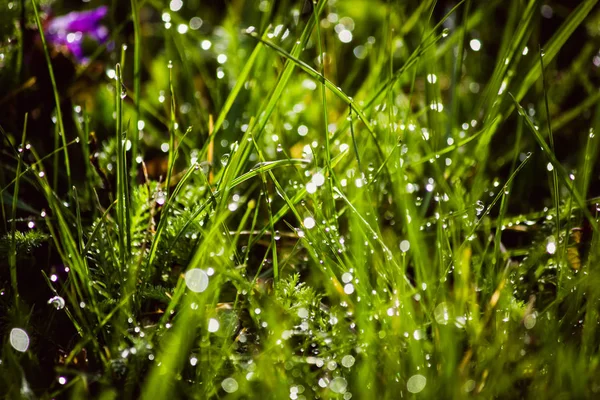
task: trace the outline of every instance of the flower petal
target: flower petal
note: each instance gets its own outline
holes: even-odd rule
[[[95,9],[79,12],[72,12],[60,17],[53,18],[50,22],[47,29],[50,34],[55,34],[60,35],[67,32],[75,32],[79,31],[85,34],[95,30],[98,26],[100,21],[108,12],[108,6],[102,6]]]

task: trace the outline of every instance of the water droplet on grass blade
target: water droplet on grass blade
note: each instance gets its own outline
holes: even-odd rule
[[[403,240],[403,242],[402,240],[399,247],[402,252],[407,252],[410,248],[410,242],[407,240]]]
[[[548,254],[555,254],[557,249],[556,243],[554,239],[554,237],[550,237],[548,240],[546,247],[546,250]]]
[[[479,215],[484,211],[485,207],[484,203],[480,200],[479,199],[476,203],[476,209],[477,215]]]
[[[329,387],[333,392],[337,393],[342,394],[346,392],[347,385],[347,381],[342,377],[336,377],[329,383]]]
[[[211,332],[215,332],[219,330],[220,325],[218,320],[213,318],[212,317],[209,321],[208,326],[208,331]]]
[[[480,40],[476,39],[472,39],[469,43],[470,46],[473,51],[478,52],[481,48],[481,44]]]
[[[305,319],[309,317],[309,313],[307,309],[303,307],[297,311],[298,318],[299,317]]]
[[[207,287],[209,282],[209,278],[207,274],[201,269],[197,268],[193,268],[186,272],[185,277],[186,286],[192,291],[198,293],[205,291]]]
[[[341,362],[343,366],[347,368],[351,368],[354,364],[355,362],[355,358],[351,355],[347,355],[343,357]]]
[[[221,157],[220,161],[222,165],[222,166],[226,166],[228,164],[230,157],[229,153],[225,154]]]
[[[413,332],[413,336],[415,340],[421,340],[425,338],[426,336],[425,332],[422,330],[421,330],[418,329]]]
[[[311,217],[306,217],[303,222],[305,228],[310,229],[314,228],[316,224],[314,219]]]
[[[321,173],[317,173],[312,177],[312,181],[317,187],[322,186],[325,182],[325,178]]]
[[[450,318],[450,313],[448,305],[444,302],[441,303],[437,305],[434,311],[434,317],[437,323],[441,325],[447,325]]]
[[[58,296],[54,296],[48,300],[47,304],[49,304],[53,306],[58,310],[60,310],[64,308],[65,306],[65,301],[62,297]]]
[[[233,393],[237,391],[239,387],[239,385],[235,379],[230,377],[225,379],[224,379],[221,384],[222,387],[225,392],[229,393]]]
[[[407,382],[407,390],[412,393],[418,393],[422,391],[425,387],[426,385],[426,377],[418,374],[411,376]]]
[[[18,328],[13,328],[10,333],[10,337],[9,340],[12,347],[16,350],[20,352],[26,352],[29,346],[30,342],[29,336],[28,336],[27,332],[22,329]]]

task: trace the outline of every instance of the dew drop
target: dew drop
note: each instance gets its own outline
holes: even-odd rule
[[[302,307],[297,312],[298,317],[305,319],[309,317],[309,312],[306,308]]]
[[[28,336],[27,332],[22,329],[18,328],[13,328],[10,333],[10,337],[9,340],[12,347],[16,350],[20,352],[26,352],[29,346],[30,342],[29,336]]]
[[[64,308],[65,306],[65,299],[59,296],[55,296],[51,298],[50,298],[47,303],[51,305],[58,310],[60,310]]]
[[[354,293],[355,288],[354,287],[352,283],[347,283],[344,287],[344,291],[346,294],[350,294]]]
[[[230,158],[230,154],[226,153],[228,154],[224,154],[221,158],[220,161],[222,165],[223,166],[225,167],[228,163]]]
[[[441,325],[447,325],[450,318],[448,305],[444,302],[440,303],[434,310],[434,317],[437,323]]]
[[[418,393],[422,391],[425,387],[426,385],[426,380],[425,376],[419,374],[411,376],[407,382],[407,390],[412,393]]]
[[[239,385],[235,379],[230,377],[225,379],[224,379],[221,384],[222,387],[225,392],[229,393],[233,393],[237,391],[239,387]]]
[[[310,229],[314,228],[316,224],[314,218],[310,217],[306,217],[303,222],[305,228]]]
[[[312,181],[306,184],[306,189],[307,193],[312,194],[316,193],[317,189],[317,185],[313,182]]]
[[[407,240],[402,240],[400,244],[400,250],[405,253],[410,249],[410,242]]]
[[[211,332],[216,332],[219,330],[220,324],[218,320],[213,318],[212,317],[209,321],[208,326],[208,331]]]
[[[329,384],[329,388],[335,393],[342,394],[346,392],[347,385],[347,381],[342,377],[335,377]]]
[[[347,272],[343,274],[342,274],[341,278],[344,283],[350,283],[353,278],[352,274]]]
[[[355,362],[355,358],[351,355],[347,355],[343,357],[341,362],[343,366],[347,368],[351,368],[354,364]]]
[[[308,128],[304,125],[300,125],[297,130],[298,134],[301,136],[306,136],[308,133]]]
[[[475,207],[477,214],[478,215],[479,215],[484,211],[485,207],[484,203],[480,200],[479,199],[476,203],[476,207]]]
[[[469,43],[470,46],[472,50],[476,52],[480,50],[481,48],[481,42],[477,39],[472,39]]]
[[[193,268],[185,273],[185,282],[187,287],[192,291],[198,293],[204,292],[207,287],[209,282],[209,278],[205,271],[201,269],[197,268]]]
[[[325,182],[325,178],[321,173],[317,173],[312,177],[312,181],[317,187],[322,186]]]
[[[548,254],[555,254],[556,252],[556,244],[553,238],[549,240],[546,246],[546,250]]]
[[[425,338],[426,336],[424,331],[418,329],[413,332],[413,336],[415,340],[421,340]]]
[[[166,194],[162,191],[161,191],[156,194],[156,202],[157,204],[163,206],[166,200]]]

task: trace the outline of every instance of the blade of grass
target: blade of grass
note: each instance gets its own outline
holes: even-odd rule
[[[41,40],[45,58],[53,91],[54,98],[56,105],[56,114],[58,133],[57,133],[61,140],[64,152],[64,157],[65,169],[69,191],[72,186],[71,179],[70,165],[66,141],[66,134],[63,121],[61,106],[60,96],[56,82],[48,47],[45,37],[44,28],[39,15],[37,0],[32,0],[31,4],[33,8],[35,20]]]
[[[29,164],[24,163],[27,167],[18,174],[16,174],[15,178],[4,187],[0,190],[0,194],[8,190],[18,180],[25,177],[26,174],[31,171],[38,167],[43,165],[43,162],[51,158],[56,154],[64,150],[62,146],[56,149],[55,149],[43,157],[39,158],[38,160],[33,163]],[[66,144],[68,146],[78,143],[77,139],[76,139]],[[16,156],[17,161],[18,160],[19,156]]]
[[[334,84],[309,65],[303,61],[288,52],[279,46],[256,35],[251,33],[250,35],[268,47],[274,50],[284,57],[289,60],[313,78],[319,82],[332,92],[337,97],[346,103],[357,115],[372,136],[377,149],[382,159],[385,158],[382,150],[377,139],[377,135],[366,116],[356,104],[352,98],[345,94],[343,90]]]
[[[309,163],[309,160],[297,159],[290,159],[286,160],[280,160],[269,162],[259,163],[258,166],[241,176],[233,180],[230,187],[233,188],[255,177],[265,173],[270,170],[276,168],[289,165],[294,165],[298,164]],[[202,212],[211,204],[216,204],[216,199],[222,195],[217,191],[212,194],[210,199],[206,201],[203,205],[193,212],[189,219],[175,236],[168,248],[167,253],[171,251],[180,238]],[[156,255],[155,251],[151,250],[150,255],[153,260]]]
[[[20,180],[16,178],[13,195],[12,204],[12,208],[11,235],[12,233],[11,243],[9,263],[10,269],[11,285],[16,305],[19,305],[19,294],[17,278],[17,259],[16,224],[17,202],[19,198],[19,186]],[[21,141],[18,151],[19,151],[17,169],[16,175],[19,177],[23,162],[23,155],[25,142],[27,131],[28,114],[26,112],[25,117]]]
[[[527,126],[531,132],[547,158],[557,172],[562,181],[574,198],[577,204],[582,210],[585,216],[590,222],[592,229],[596,232],[600,231],[600,230],[586,206],[586,202],[576,188],[566,172],[546,142],[541,134],[517,100],[510,92],[509,94],[513,100],[516,108],[520,116],[524,118]]]
[[[542,82],[543,88],[545,109],[547,122],[548,134],[550,149],[553,153],[555,152],[554,141],[554,137],[552,129],[551,118],[549,106],[546,80],[544,70],[545,72],[543,59],[544,57],[543,49],[539,48],[539,59],[541,68]],[[560,191],[557,172],[553,169],[551,174],[552,176],[552,195],[555,207],[556,229],[556,241],[559,241],[560,235]]]
[[[132,166],[130,174],[131,176],[131,191],[136,183],[137,171],[136,159],[138,155],[138,147],[139,135],[138,122],[140,118],[141,86],[141,50],[142,42],[139,12],[140,8],[137,0],[131,0],[132,19],[134,30],[134,56],[133,65],[134,105],[134,121],[131,135],[129,135],[131,142]]]
[[[326,208],[326,215],[331,216],[335,213],[335,202],[333,194],[332,177],[334,173],[331,167],[330,161],[331,159],[330,138],[328,118],[327,96],[325,85],[319,81],[321,90],[320,91],[322,104],[323,122],[325,141],[325,161],[327,169],[327,185],[329,192],[329,204],[331,208]],[[321,31],[319,18],[316,12],[316,8],[313,6],[313,15],[316,32],[316,36],[318,53],[322,58],[325,53]],[[319,74],[323,77],[325,77],[325,63],[321,61]]]
[[[173,83],[173,65],[170,60],[168,65],[169,73],[169,79],[170,101],[170,113],[169,136],[169,143],[168,164],[165,190],[168,197],[170,192],[171,180],[172,175],[176,159],[178,154],[175,147],[175,141],[176,133],[175,122],[176,118],[175,114],[176,110],[176,101]]]
[[[116,190],[117,188],[117,221],[119,229],[118,235],[119,245],[119,258],[122,270],[125,270],[131,247],[129,219],[127,215],[129,211],[127,195],[128,189],[127,177],[128,173],[126,166],[124,140],[122,121],[123,114],[122,107],[123,88],[121,70],[121,64],[116,64],[116,86],[115,93],[116,115],[116,124],[115,137],[117,145]]]
[[[589,14],[599,0],[583,0],[560,27],[547,43],[543,45],[544,51],[543,57],[548,63],[552,61],[571,36],[575,30],[584,20]],[[521,101],[533,83],[536,82],[542,72],[542,66],[537,60],[533,60],[530,66],[526,68],[527,74],[519,86],[519,88],[514,97],[517,101]]]

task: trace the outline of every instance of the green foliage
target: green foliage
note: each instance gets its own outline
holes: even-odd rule
[[[77,65],[68,50],[38,36],[47,24],[46,3],[12,2],[0,24],[0,113],[0,184],[4,225],[0,225],[0,398],[190,399],[267,397],[272,398],[594,398],[600,388],[600,292],[599,177],[599,13],[596,0],[570,5],[532,0],[439,2],[435,1],[359,0],[282,1],[170,2],[112,2],[106,24],[111,36],[85,65]],[[36,45],[1,38],[21,35],[26,27]],[[56,15],[67,13],[68,2],[51,4]],[[41,65],[22,65],[21,60],[44,60]],[[74,68],[75,76],[63,76],[66,66]],[[20,26],[22,4],[27,25]]]
[[[14,239],[16,243],[16,249],[17,257],[25,257],[31,254],[34,249],[39,247],[50,238],[48,235],[38,230],[32,230],[24,232],[18,231],[15,232]],[[0,238],[0,256],[3,260],[8,259],[11,248],[11,243],[13,240],[12,234],[7,234]]]

